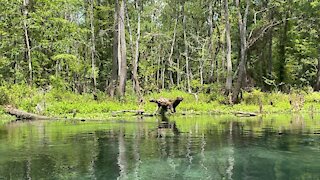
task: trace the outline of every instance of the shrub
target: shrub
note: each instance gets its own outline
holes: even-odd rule
[[[2,86],[0,88],[0,105],[5,105],[10,103],[10,98],[8,94],[9,94],[6,88]]]
[[[258,105],[260,100],[262,103],[263,99],[263,94],[264,96],[263,91],[262,93],[260,89],[253,89],[252,92],[243,92],[243,99],[246,105],[247,104],[253,104]]]

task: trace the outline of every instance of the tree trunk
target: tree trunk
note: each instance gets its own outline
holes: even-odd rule
[[[204,81],[204,75],[203,77],[204,72],[204,68],[206,60],[206,52],[205,52],[207,47],[205,46],[208,44],[204,43],[203,42],[201,49],[202,53],[201,51],[201,57],[199,61],[199,69],[200,83],[201,87],[203,87]],[[200,40],[199,43],[200,44],[201,44]],[[209,44],[209,48],[210,50],[210,46]]]
[[[247,34],[246,30],[247,26],[247,18],[249,9],[249,5],[250,1],[248,0],[246,0],[246,7],[245,12],[243,17],[242,19],[241,8],[239,4],[239,0],[236,0],[236,4],[238,11],[238,20],[240,36],[240,60],[239,67],[238,78],[234,88],[232,100],[233,103],[238,103],[239,101],[239,95],[244,84],[246,75],[246,59],[247,53],[246,55],[247,43],[246,34]]]
[[[216,71],[217,74],[215,75],[218,75],[218,71],[217,62],[218,62],[217,58],[221,48],[220,45],[221,47],[220,36],[220,32],[218,32],[218,39],[217,37],[218,41],[216,43],[216,47],[212,58],[210,64],[210,69],[209,82],[211,83],[215,82],[215,78],[214,73],[216,69],[217,73]],[[224,50],[223,46],[222,45],[222,55]]]
[[[209,35],[210,39],[209,44],[209,52],[214,52],[213,51],[213,14],[212,1],[209,1],[209,10],[208,8],[209,14],[208,19],[209,31]],[[210,53],[210,57],[211,59],[210,64],[210,68],[209,81],[211,84],[214,80],[214,60]]]
[[[200,65],[199,63],[199,68],[200,82],[201,88],[203,86],[204,82],[203,74],[204,64],[205,61],[203,56],[205,55],[203,55],[201,58]]]
[[[315,91],[320,91],[320,47],[318,44],[318,60],[317,73],[317,77],[315,78],[317,78],[315,87],[314,88]]]
[[[268,65],[267,70],[267,74],[271,76],[272,71],[273,67],[272,62],[272,48],[273,32],[273,28],[270,28],[269,32],[267,34],[267,42],[268,46],[267,49],[268,47],[267,53],[268,51],[267,56],[267,63]],[[273,10],[270,10],[269,13],[269,21],[272,22],[273,20]]]
[[[91,58],[92,72],[93,88],[93,94],[95,100],[96,98],[96,89],[97,85],[95,71],[95,39],[95,34],[93,21],[94,19],[94,0],[91,0],[90,11],[90,19],[91,35]]]
[[[4,109],[4,111],[10,115],[15,116],[16,116],[17,119],[25,119],[34,120],[38,120],[43,119],[41,120],[47,119],[51,119],[48,117],[40,115],[27,112],[17,109],[16,109],[11,106],[5,106]]]
[[[231,38],[230,33],[231,29],[229,20],[228,5],[228,1],[226,0],[224,0],[224,11],[226,27],[226,52],[227,70],[226,87],[226,95],[230,95],[229,94],[232,90],[232,70],[231,53]]]
[[[279,53],[279,69],[278,74],[279,80],[278,78],[278,83],[281,83],[285,81],[286,75],[285,66],[286,62],[286,45],[287,39],[288,25],[288,20],[289,14],[287,11],[285,17],[284,25],[280,42]],[[285,90],[282,88],[284,88],[282,84],[280,87],[281,90]]]
[[[208,11],[209,11],[208,14],[208,18],[209,32],[210,42],[209,46],[209,50],[212,50],[212,43],[213,27],[213,12],[212,1],[207,2],[209,3],[208,6],[209,4]]]
[[[220,38],[221,40],[221,36],[219,28],[220,27],[216,27],[217,31],[217,40],[215,49],[211,59],[210,66],[209,78],[209,82],[212,83],[216,80],[218,81],[219,77],[218,66],[218,60],[217,58],[219,53],[221,49],[221,43]],[[209,46],[209,51],[212,52],[213,52],[212,44],[211,47],[212,45],[211,49]],[[215,70],[216,72],[216,77],[215,74]],[[222,62],[222,66],[223,68],[223,64]],[[213,37],[213,34],[212,35]],[[223,46],[222,47],[223,49]]]
[[[177,58],[177,70],[178,68],[177,75],[177,85],[179,88],[181,79],[180,66],[180,57],[182,56],[179,56],[178,60]]]
[[[33,75],[32,62],[31,53],[30,40],[28,31],[28,27],[27,23],[28,15],[29,11],[28,13],[29,0],[23,0],[23,18],[24,16],[23,24],[24,34],[25,42],[26,54],[26,58],[28,62],[29,74],[29,85],[32,86],[33,82]]]
[[[175,42],[176,36],[176,31],[178,19],[178,14],[177,17],[175,19],[174,32],[172,40],[170,52],[168,60],[170,68],[172,68],[173,65],[172,58],[173,53],[174,49]],[[169,72],[169,76],[171,84],[173,85],[174,84],[173,77],[173,73],[171,69]]]
[[[135,1],[136,5],[136,9],[138,14],[137,17],[138,15],[137,21],[138,19],[137,26],[137,31],[135,45],[135,49],[133,46],[133,40],[132,33],[131,29],[129,16],[126,4],[125,5],[125,11],[127,22],[128,29],[129,35],[129,42],[131,51],[132,59],[132,73],[133,87],[136,94],[140,97],[141,97],[141,89],[139,80],[138,75],[138,68],[139,54],[140,28],[140,24],[141,9],[139,6],[139,0],[137,0]]]
[[[186,69],[187,85],[187,89],[190,94],[191,92],[190,79],[189,64],[188,46],[187,42],[186,29],[186,15],[184,9],[182,10],[184,11],[183,18],[183,28],[184,36],[185,52],[186,65]]]
[[[161,75],[161,55],[159,52],[158,56],[159,54],[157,62],[157,66],[156,81],[157,88],[159,91],[160,86],[159,82]],[[161,46],[159,44],[158,50],[160,50]]]
[[[119,28],[118,23],[119,18],[118,17],[118,4],[119,4],[118,0],[115,0],[115,4],[114,19],[114,24],[113,41],[113,57],[112,66],[111,81],[108,88],[108,92],[111,97],[113,97],[115,94],[115,90],[117,85],[118,77],[118,34]]]
[[[165,63],[163,58],[161,57],[160,56],[161,60],[161,81],[162,87],[161,85],[162,88],[160,89],[165,89]]]
[[[139,4],[139,0],[136,0],[136,6],[138,13],[138,19],[137,30],[137,34],[135,50],[135,57],[133,63],[133,69],[132,73],[133,73],[134,86],[136,94],[140,97],[141,97],[140,87],[140,83],[138,77],[138,68],[139,54],[139,50],[140,32],[140,14],[141,10]]]
[[[118,68],[119,84],[118,91],[120,96],[122,97],[125,95],[125,91],[127,74],[127,68],[126,53],[126,49],[125,30],[125,16],[124,12],[125,0],[122,0],[121,5],[119,11],[119,17],[118,24],[119,28],[118,33]]]
[[[129,34],[129,43],[132,56],[134,56],[135,53],[134,52],[133,41],[132,32],[130,24],[130,20],[128,12],[127,5],[125,5],[125,12],[127,21],[127,25]],[[132,57],[132,62],[134,61]]]

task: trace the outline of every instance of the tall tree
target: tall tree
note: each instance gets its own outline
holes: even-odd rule
[[[320,45],[317,46],[319,46],[318,49],[318,58],[317,62],[318,60],[317,69],[316,82],[314,88],[315,91],[320,91]],[[319,36],[320,38],[320,35]]]
[[[95,52],[96,54],[95,41],[95,36],[94,19],[94,0],[91,0],[90,3],[90,19],[91,37],[91,65],[92,71],[93,89],[93,95],[95,100],[96,98],[96,90],[97,86],[96,75],[95,68],[96,70]]]
[[[29,85],[32,85],[33,83],[33,78],[32,61],[31,54],[30,39],[28,29],[28,25],[27,25],[29,10],[28,12],[29,4],[29,0],[23,0],[23,17],[24,17],[23,21],[23,25],[25,41],[26,57],[25,55],[27,62],[28,60],[29,74]]]
[[[176,13],[175,17],[175,21],[174,26],[173,35],[171,44],[170,53],[168,59],[169,65],[172,70],[174,68],[173,65],[174,64],[172,60],[172,57],[174,52],[174,48],[176,40],[177,28],[179,13]],[[170,83],[173,85],[174,84],[173,77],[173,73],[171,69],[169,72]]]
[[[239,0],[236,0],[236,4],[238,17],[239,33],[240,37],[240,58],[238,76],[235,85],[233,93],[232,102],[235,103],[239,102],[239,96],[241,89],[243,86],[245,82],[246,78],[246,68],[247,48],[247,19],[249,11],[249,7],[250,1],[246,0],[246,5],[244,14],[242,16],[241,9],[241,8]]]
[[[273,53],[272,49],[273,35],[273,28],[271,27],[269,31],[268,31],[266,36],[267,42],[267,73],[270,77],[273,69],[273,64],[272,57]],[[273,19],[274,10],[273,9],[269,9],[268,18],[270,23],[272,23]],[[267,0],[267,5],[271,5],[272,4],[268,1]]]
[[[230,95],[229,94],[232,90],[232,70],[231,53],[231,37],[230,32],[231,34],[231,29],[229,19],[229,15],[228,0],[224,0],[224,10],[226,34],[226,52],[227,70],[226,87],[226,95]]]
[[[190,94],[192,92],[191,89],[190,81],[190,77],[189,60],[189,52],[188,48],[187,31],[186,33],[187,29],[187,17],[185,7],[185,2],[183,5],[183,33],[185,50],[184,51],[185,60],[186,68],[186,74],[187,86],[187,90]]]
[[[285,69],[286,57],[286,46],[288,38],[289,22],[288,20],[289,14],[288,10],[285,14],[285,18],[281,35],[280,43],[279,48],[279,59],[278,76],[278,82],[279,84],[283,84],[284,81],[285,83],[286,73]],[[281,86],[282,91],[283,90],[283,86]]]
[[[210,53],[210,63],[209,76],[208,78],[210,83],[212,83],[216,81],[218,83],[219,81],[218,56],[220,52],[221,48],[221,37],[219,25],[220,25],[215,17],[217,14],[219,12],[220,13],[220,11],[213,9],[219,9],[221,3],[217,0],[213,1],[209,1],[208,26],[209,24],[209,35],[210,39],[209,43],[209,47],[208,49]],[[216,30],[216,34],[215,35],[214,30]],[[214,46],[215,44],[215,49],[213,48]],[[218,11],[218,12],[216,12],[214,11]],[[216,20],[213,19],[215,18]]]
[[[132,73],[134,82],[134,87],[136,94],[140,97],[141,95],[140,84],[138,76],[138,71],[139,53],[140,37],[140,33],[141,15],[141,7],[140,2],[141,1],[137,0],[134,2],[136,3],[137,15],[137,32],[135,44],[135,55],[133,59],[132,65],[133,65]]]
[[[118,47],[119,41],[118,43],[119,29],[119,11],[119,1],[117,0],[115,0],[114,18],[114,22],[113,41],[113,55],[112,68],[111,81],[108,88],[109,95],[112,97],[115,95],[115,90],[117,86],[118,78],[119,65],[118,64]]]
[[[125,10],[124,12],[125,6],[125,0],[122,0],[121,3],[119,10],[118,21],[118,67],[118,73],[119,79],[118,92],[121,97],[125,95],[126,88],[127,70],[126,49],[125,30]]]

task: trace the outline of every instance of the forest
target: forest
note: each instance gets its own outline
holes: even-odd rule
[[[58,106],[51,106],[51,113],[70,112],[73,108],[86,114],[87,110],[79,110],[82,102],[107,101],[128,102],[140,99],[163,95],[182,95],[190,105],[181,105],[186,111],[194,106],[192,102],[197,101],[224,106],[242,103],[265,104],[271,106],[276,101],[286,100],[289,108],[301,109],[301,102],[319,102],[320,95],[315,92],[320,91],[320,1],[316,0],[204,0],[57,0],[0,0],[0,104],[13,104],[29,111],[35,111],[34,107],[47,102],[47,113],[50,109],[48,102],[50,100],[62,103],[67,98],[73,99],[73,103],[64,103],[65,109],[56,110]],[[117,105],[113,104],[102,109],[112,110]],[[213,106],[201,104],[209,109]],[[91,111],[99,111],[97,107]],[[78,99],[79,105],[74,105]]]
[[[320,154],[320,0],[0,0],[0,179],[205,179],[320,179],[320,165],[317,158]]]

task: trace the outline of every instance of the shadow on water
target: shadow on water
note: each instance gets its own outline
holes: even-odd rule
[[[294,116],[284,116],[248,118],[238,118],[231,116],[225,116],[213,117],[209,116],[185,117],[177,117],[173,116],[132,120],[85,122],[53,121],[32,121],[12,123],[0,126],[0,179],[317,179],[320,175],[319,171],[320,167],[316,157],[320,156],[320,128],[319,117],[305,117],[296,115]]]

